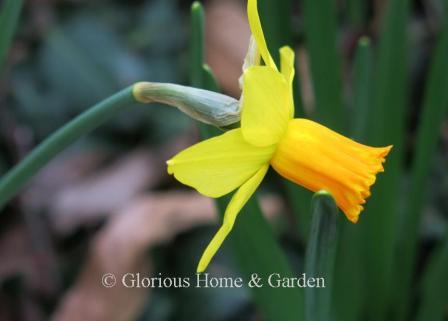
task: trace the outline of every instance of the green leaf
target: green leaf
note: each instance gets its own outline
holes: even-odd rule
[[[331,315],[331,300],[333,284],[333,278],[336,254],[337,240],[337,220],[338,210],[332,197],[327,191],[319,191],[313,195],[312,214],[312,224],[310,233],[310,237],[306,251],[305,262],[305,272],[307,277],[320,278],[324,278],[325,288],[309,287],[305,287],[306,321],[328,321],[332,320]]]
[[[431,256],[424,274],[421,286],[421,305],[417,314],[417,321],[442,321],[446,315],[446,308],[448,305],[448,292],[446,288],[446,281],[448,278],[448,232],[446,239],[440,246]]]
[[[398,312],[397,320],[406,320],[410,301],[410,293],[412,277],[415,269],[415,260],[418,247],[418,240],[423,206],[426,198],[425,190],[426,190],[432,162],[440,135],[443,121],[448,109],[448,65],[446,61],[448,54],[448,22],[445,22],[442,30],[433,56],[425,92],[422,112],[418,129],[414,158],[411,171],[410,189],[406,205],[406,209],[403,213],[398,229],[400,234],[397,255],[397,260],[400,264],[397,272],[396,287],[397,308]]]
[[[403,146],[405,123],[405,106],[407,83],[407,62],[408,56],[407,35],[406,31],[409,13],[409,0],[392,0],[387,2],[379,43],[375,80],[373,108],[370,118],[370,131],[367,141],[368,145],[377,146],[395,145],[388,157],[385,166],[385,173],[378,175],[376,184],[372,187],[372,197],[367,201],[366,209],[361,218],[366,226],[365,233],[366,253],[370,253],[366,258],[368,278],[369,298],[369,311],[376,312],[368,316],[373,320],[378,321],[385,320],[391,302],[393,281],[392,270],[398,211],[399,197],[403,194],[398,192],[402,174]]]
[[[13,36],[15,29],[16,29],[20,14],[23,3],[23,0],[5,0],[1,7],[0,20],[0,70],[2,69],[4,61],[8,52]]]
[[[333,0],[304,0],[304,29],[306,40],[306,46],[309,53],[313,83],[316,115],[318,120],[334,130],[340,130],[345,128],[344,124],[341,85],[340,58],[337,51],[336,40],[337,23],[336,18],[336,2]]]
[[[200,87],[204,86],[204,79],[203,81],[204,70],[203,65],[205,60],[204,55],[205,50],[204,47],[204,14],[202,6],[199,2],[194,2],[191,7],[191,24],[190,47],[190,62],[189,66],[190,84],[196,87]]]
[[[292,9],[292,0],[277,1],[273,0],[258,0],[258,8],[263,29],[264,34],[271,54],[276,63],[279,64],[279,49],[283,46],[288,45],[292,45],[291,13]]]
[[[354,0],[347,0],[346,3],[346,9],[347,11],[350,24],[356,29],[358,30],[362,28],[366,22],[367,14],[368,10],[368,2],[366,1]]]
[[[297,221],[297,230],[300,241],[305,244],[308,238],[311,222],[310,210],[311,208],[311,199],[312,193],[304,188],[294,183],[287,180],[283,180],[284,184],[286,188],[286,192],[289,203],[292,209]]]
[[[252,198],[239,215],[238,221],[232,232],[231,241],[231,248],[239,265],[242,274],[245,279],[248,279],[252,273],[256,273],[265,281],[271,273],[278,273],[283,277],[294,277],[293,273],[284,254],[278,244],[275,238],[272,230],[262,213],[256,200]],[[260,288],[252,288],[253,297],[259,309],[264,313],[266,320],[275,321],[304,320],[304,296],[302,288],[272,288],[266,285]],[[223,214],[229,198],[218,200],[218,207]]]
[[[265,280],[272,273],[279,273],[285,277],[292,277],[293,273],[286,257],[277,242],[270,226],[263,215],[256,200],[252,197],[242,210],[228,240],[243,277],[248,279],[252,273],[256,273]],[[294,321],[303,320],[304,313],[303,292],[300,288],[273,288],[267,286],[259,288],[251,288],[255,303],[269,321]],[[203,65],[203,31],[197,29],[204,27],[204,18],[202,6],[196,1],[192,6],[192,26],[191,53],[198,56],[191,58],[191,81],[194,86],[216,91],[217,86],[210,69]],[[204,138],[220,134],[219,130],[210,126],[200,125],[201,133]],[[217,206],[222,216],[231,197],[227,196],[217,200]]]
[[[354,114],[353,123],[351,127],[354,139],[364,142],[369,131],[369,122],[372,110],[373,82],[373,53],[370,43],[370,39],[366,37],[360,38],[355,56],[353,68],[353,78],[352,82],[353,86],[353,99],[352,106]]]
[[[359,320],[367,298],[367,294],[364,286],[368,277],[365,273],[366,269],[364,257],[365,249],[365,244],[363,238],[365,232],[364,215],[363,213],[359,223],[355,225],[344,219],[340,227],[338,249],[336,263],[335,292],[334,296],[335,308],[340,320],[349,321],[354,321]],[[353,67],[353,76],[352,80],[353,88],[352,112],[354,113],[352,128],[353,138],[360,141],[365,140],[369,126],[369,119],[372,107],[371,99],[372,95],[373,73],[373,55],[369,39],[363,36],[359,41],[355,56]]]

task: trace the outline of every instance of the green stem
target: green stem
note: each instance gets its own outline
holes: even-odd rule
[[[133,95],[133,86],[130,86],[97,104],[92,107],[77,117],[61,128],[45,140],[39,145],[22,161],[6,174],[0,181],[0,209],[22,188],[24,184],[40,170],[45,165],[59,153],[68,146],[82,136],[88,133],[103,123],[109,118],[136,101]]]
[[[319,286],[305,288],[305,313],[307,321],[330,321],[332,312],[331,306],[332,302],[331,300],[337,243],[337,224],[338,210],[333,198],[328,192],[322,190],[314,194],[312,201],[312,221],[309,240],[306,251],[305,260],[305,272],[308,277],[319,279],[323,278],[322,288]]]

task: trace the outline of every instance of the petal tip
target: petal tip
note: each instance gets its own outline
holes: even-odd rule
[[[205,265],[205,267],[201,265],[201,262],[200,262],[197,267],[196,272],[197,273],[203,273],[205,271],[206,267]]]
[[[167,167],[167,171],[169,175],[173,175],[174,174],[174,170],[173,167],[174,163],[172,159],[168,160],[166,162]]]

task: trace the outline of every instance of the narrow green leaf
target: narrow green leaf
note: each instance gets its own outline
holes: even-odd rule
[[[228,240],[243,277],[248,279],[252,273],[256,273],[265,280],[272,273],[278,273],[285,277],[292,277],[293,273],[285,256],[275,238],[272,230],[262,213],[256,200],[252,197],[242,210]],[[253,299],[268,321],[297,321],[304,319],[303,291],[298,288],[272,288],[268,286],[258,288],[252,288]],[[210,69],[203,65],[203,60],[191,57],[192,64],[193,62],[191,80],[194,85],[205,89],[216,90],[217,85]],[[193,29],[191,43],[192,48],[191,52],[203,58],[203,32]],[[203,28],[204,24],[203,10],[199,3],[195,2],[192,6],[192,28]],[[201,135],[206,138],[220,134],[219,130],[210,126],[200,125]],[[231,196],[227,196],[217,200],[217,206],[222,216]]]
[[[331,300],[333,284],[333,279],[337,242],[337,220],[338,210],[332,197],[327,191],[320,191],[314,194],[312,204],[312,224],[310,233],[310,237],[306,251],[305,262],[305,272],[307,278],[324,278],[325,288],[311,287],[305,287],[305,299],[306,321],[328,321],[332,320],[331,315]]]
[[[23,4],[23,0],[5,0],[1,7],[0,20],[0,70],[2,69],[4,61],[8,52],[13,36],[15,29],[16,29],[20,14]]]
[[[374,311],[374,314],[369,314],[369,318],[376,321],[385,320],[392,298],[392,271],[393,259],[396,236],[396,226],[398,214],[399,197],[403,194],[398,192],[402,171],[404,130],[406,117],[405,112],[405,105],[407,85],[407,66],[408,44],[406,30],[409,13],[409,0],[392,0],[387,2],[380,38],[377,63],[375,66],[374,103],[370,119],[370,131],[367,141],[368,145],[377,146],[395,145],[387,160],[385,166],[385,173],[378,176],[376,184],[372,187],[372,196],[367,203],[366,209],[361,218],[367,226],[365,235],[367,267],[369,294],[369,311]]]
[[[446,315],[446,309],[448,306],[448,292],[446,288],[446,281],[448,278],[448,232],[446,239],[432,255],[429,260],[426,270],[425,270],[421,286],[421,305],[417,314],[417,321],[442,321]]]
[[[288,45],[292,46],[291,10],[292,12],[292,0],[277,1],[273,0],[258,0],[258,8],[266,40],[271,54],[276,63],[279,64],[279,49],[283,46]]]
[[[204,86],[209,90],[219,92],[220,90],[218,83],[216,79],[213,74],[212,70],[210,68],[207,64],[204,64],[203,67],[203,76]]]
[[[203,66],[205,60],[204,57],[204,25],[205,21],[204,14],[201,4],[198,2],[193,2],[191,9],[190,50],[190,62],[189,66],[190,84],[195,87],[200,87],[204,85],[203,82],[204,69]]]
[[[319,121],[335,130],[340,130],[345,128],[343,116],[343,108],[341,86],[340,58],[337,51],[336,40],[337,23],[336,18],[336,1],[332,0],[304,0],[304,28],[306,44],[310,59],[315,101],[316,116]]]
[[[367,13],[367,8],[368,2],[366,1],[354,0],[347,0],[346,3],[348,16],[351,26],[358,30],[362,29],[366,21]]]
[[[251,273],[256,273],[266,282],[267,278],[273,273],[277,273],[284,277],[288,278],[295,277],[284,254],[275,239],[274,234],[270,226],[262,214],[257,201],[253,199],[248,202],[243,210],[239,215],[237,224],[232,232],[231,241],[231,248],[239,265],[243,277],[249,280]],[[302,288],[272,288],[265,283],[265,286],[260,288],[252,288],[253,297],[259,309],[264,313],[266,320],[273,321],[281,321],[304,320],[304,294]],[[222,214],[229,199],[219,200],[218,206]]]
[[[311,222],[310,210],[311,208],[311,199],[312,193],[304,188],[292,182],[285,180],[283,180],[286,188],[286,192],[289,203],[296,217],[297,223],[297,230],[300,241],[305,244],[308,239]]]
[[[340,226],[336,264],[335,291],[334,298],[336,312],[340,320],[349,321],[354,321],[359,320],[367,298],[365,289],[365,285],[367,278],[364,256],[365,250],[365,245],[363,241],[363,236],[365,232],[364,215],[362,214],[360,222],[355,225],[344,218]],[[352,127],[353,139],[364,142],[368,132],[372,103],[371,104],[373,77],[373,55],[369,38],[363,37],[359,40],[353,66],[353,76],[352,80],[353,88],[352,111],[354,114]]]
[[[369,130],[369,122],[372,108],[373,84],[373,55],[370,43],[370,39],[366,37],[360,38],[355,56],[353,70],[353,77],[352,81],[353,85],[353,113],[354,111],[353,123],[351,127],[354,139],[361,141],[365,141]]]
[[[415,267],[415,259],[418,246],[419,229],[421,221],[422,211],[425,199],[425,194],[432,161],[437,148],[437,143],[440,136],[443,119],[448,109],[448,65],[446,61],[448,54],[448,22],[445,22],[433,56],[424,97],[423,108],[417,135],[414,160],[412,166],[409,196],[407,202],[407,206],[401,218],[399,226],[399,241],[397,255],[397,262],[400,262],[397,274],[396,285],[398,320],[406,320],[410,301],[411,282]]]

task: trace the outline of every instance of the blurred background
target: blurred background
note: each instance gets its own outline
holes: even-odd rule
[[[68,320],[100,321],[149,320],[161,321],[266,320],[247,289],[129,289],[119,286],[109,289],[101,285],[101,275],[107,272],[120,273],[139,272],[146,276],[193,277],[198,259],[217,227],[218,219],[213,201],[181,185],[166,173],[165,160],[200,139],[197,124],[172,107],[153,104],[130,108],[72,146],[43,169],[22,192],[0,212],[0,320]],[[190,0],[85,1],[81,0],[29,0],[24,3],[17,29],[0,77],[0,175],[19,161],[43,139],[89,106],[135,82],[143,80],[189,84]],[[304,20],[304,1],[266,1],[259,1],[263,25],[266,20],[268,43],[276,48],[287,43],[295,48],[297,61],[296,103],[301,114],[311,117],[318,115],[319,96],[313,79],[334,71],[340,84],[341,115],[354,131],[340,131],[367,143],[359,133],[360,119],[375,122],[376,130],[381,130],[381,118],[351,117],[356,111],[355,57],[359,38],[368,35],[374,48],[389,34],[393,43],[395,30],[381,33],[390,0],[343,0],[331,2],[335,13],[334,47],[338,57],[337,68],[313,72],[310,59],[317,42],[326,40],[317,36],[308,48],[313,23]],[[402,124],[400,195],[405,195],[408,188],[427,81],[432,59],[446,15],[443,0],[409,0],[404,28],[407,45],[403,50],[407,56],[403,64],[404,74],[399,78],[394,70],[389,78],[392,91],[403,92],[403,113],[389,116]],[[205,37],[206,61],[214,72],[222,91],[237,98],[240,94],[238,83],[250,33],[247,22],[245,0],[208,1],[203,2],[206,20]],[[416,257],[417,271],[424,271],[434,250],[443,240],[447,230],[448,211],[448,123],[445,111],[441,126],[437,125],[437,147],[424,183],[424,202]],[[270,174],[260,193],[261,205],[288,259],[298,272],[302,269],[306,241],[296,231],[301,222],[293,213],[294,201],[287,201],[288,192],[278,176]],[[216,275],[239,276],[239,269],[226,242],[208,271]],[[368,320],[365,303],[355,316],[340,310],[334,320]],[[325,10],[315,15],[314,24],[325,29],[329,23]],[[267,3],[288,15],[276,20]],[[329,125],[334,125],[331,116],[317,117]],[[414,277],[411,286],[412,291],[419,287],[419,278]],[[448,299],[442,314],[448,321]],[[412,302],[420,302],[419,293],[411,297]],[[374,138],[373,144],[390,144]],[[394,203],[401,204],[407,200],[394,199]],[[447,278],[438,280],[447,285]],[[393,87],[400,81],[404,86]]]

